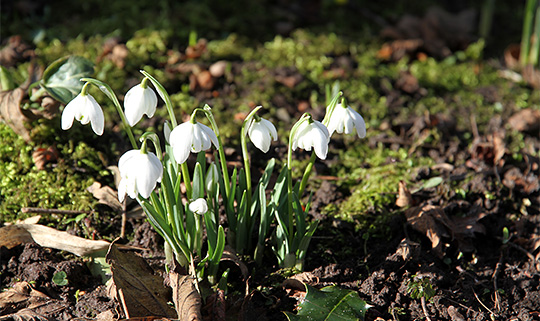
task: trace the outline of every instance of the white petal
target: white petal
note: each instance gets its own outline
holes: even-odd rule
[[[204,150],[205,140],[205,138],[209,145],[210,144],[210,140],[209,139],[205,137],[204,133],[201,128],[200,128],[198,123],[193,124],[193,137],[191,147],[191,152],[196,153],[201,152],[199,151]]]
[[[136,186],[136,178],[133,176],[128,176],[126,179],[126,185],[127,193],[130,198],[135,199],[137,198],[138,194]]]
[[[202,198],[199,198],[194,201],[190,203],[188,207],[189,207],[190,211],[191,211],[196,214],[203,215],[208,211],[208,206],[206,200]]]
[[[190,153],[191,148],[193,139],[193,124],[189,121],[181,124],[173,129],[170,134],[169,141],[170,139],[170,144],[173,149],[173,154],[176,162],[180,163],[184,163],[187,159]]]
[[[351,108],[350,107],[348,111],[351,118],[354,122],[357,133],[359,138],[364,138],[366,135],[366,127],[365,122],[362,116],[357,112]]]
[[[125,153],[120,157],[118,166],[120,173],[120,174],[123,178],[129,171],[130,164],[129,166],[130,160],[131,159],[139,154],[140,154],[140,150],[136,149],[138,150],[131,150]]]
[[[141,119],[145,113],[149,118],[153,116],[155,112],[157,104],[157,97],[154,91],[150,87],[142,88],[140,84],[131,88],[126,94],[124,101],[124,106],[126,118],[130,126],[136,125]]]
[[[156,110],[157,104],[157,97],[154,91],[149,87],[147,87],[144,91],[144,96],[145,109],[145,113],[149,118],[153,117],[154,114]]]
[[[127,189],[127,184],[126,179],[122,178],[119,184],[118,189],[118,198],[120,202],[124,202],[123,201],[125,198],[126,193]]]
[[[265,153],[268,152],[271,142],[272,137],[267,126],[262,122],[263,118],[258,122],[254,121],[251,125],[248,131],[249,136],[253,144],[259,149]]]
[[[309,130],[309,121],[306,120],[301,123],[297,128],[295,133],[292,139],[293,139],[292,149],[293,151],[297,149],[299,147],[304,149],[304,137]]]
[[[72,127],[73,121],[77,112],[77,110],[83,101],[82,102],[82,97],[80,94],[77,96],[71,101],[66,105],[63,111],[61,119],[61,125],[63,130],[66,130]]]
[[[216,135],[214,131],[209,127],[203,124],[199,123],[200,127],[214,145],[217,150],[219,147],[219,143]],[[208,146],[205,150],[211,147],[212,146]]]
[[[87,99],[86,103],[83,117],[87,117],[86,123],[90,121],[93,131],[98,135],[102,135],[104,130],[104,115],[102,110],[100,106],[97,102],[90,94],[86,95]],[[81,123],[85,124],[82,119]]]
[[[326,158],[328,149],[328,136],[326,131],[326,133],[322,130],[320,128],[316,128],[318,129],[312,131],[311,134],[313,138],[313,140],[312,141],[315,153],[319,158],[324,160]]]
[[[277,131],[276,128],[273,123],[265,119],[261,119],[262,124],[267,128],[273,141],[276,141],[278,137]]]

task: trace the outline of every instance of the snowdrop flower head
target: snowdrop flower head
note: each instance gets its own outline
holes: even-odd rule
[[[313,148],[317,157],[324,160],[327,156],[329,139],[329,130],[321,122],[314,120],[309,117],[298,126],[292,138],[292,151],[299,147],[307,151],[311,151]]]
[[[277,141],[277,131],[274,125],[269,121],[265,119],[255,116],[250,122],[248,126],[248,134],[250,139],[255,146],[259,149],[265,153],[269,150],[272,141]]]
[[[87,90],[88,83],[84,85],[84,86],[80,94],[67,104],[62,113],[61,124],[63,130],[67,130],[71,128],[74,120],[75,119],[84,125],[91,123],[92,130],[98,135],[102,135],[104,130],[104,115],[100,106],[92,96],[86,92]]]
[[[199,198],[195,200],[188,205],[190,211],[191,211],[196,214],[200,215],[204,215],[208,210],[208,206],[206,200],[203,198]]]
[[[152,152],[145,153],[140,150],[130,150],[120,157],[118,166],[120,172],[121,180],[118,189],[118,197],[121,202],[125,199],[126,192],[131,198],[136,199],[139,193],[144,198],[148,198],[157,185],[157,182],[161,182],[163,171],[163,167],[157,156]]]
[[[179,125],[172,130],[169,137],[169,142],[173,150],[173,154],[176,161],[181,164],[187,160],[190,152],[197,153],[210,148],[213,143],[217,149],[219,144],[217,137],[213,130],[209,127],[198,122],[187,121]]]
[[[364,138],[366,135],[366,127],[365,122],[362,116],[357,112],[349,106],[342,103],[338,103],[335,107],[328,123],[328,130],[331,136],[334,131],[340,133],[351,134],[355,129],[359,138]]]
[[[126,94],[124,100],[124,106],[126,119],[131,128],[139,122],[145,113],[150,119],[154,115],[157,105],[157,97],[155,92],[145,83],[149,80],[145,77],[141,83],[131,88]]]

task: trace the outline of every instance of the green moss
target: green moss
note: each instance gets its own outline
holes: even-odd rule
[[[103,175],[109,175],[101,161],[100,154],[83,142],[70,145],[58,145],[60,157],[57,163],[53,166],[49,166],[44,170],[39,170],[35,167],[32,154],[36,146],[27,143],[4,124],[0,122],[0,137],[2,141],[0,148],[0,221],[11,221],[28,217],[32,213],[24,214],[20,212],[22,207],[36,207],[48,209],[89,210],[97,203],[85,189],[92,184],[96,176]],[[51,217],[47,220],[56,220]]]
[[[339,187],[351,190],[351,194],[343,202],[326,207],[327,214],[344,220],[357,222],[359,228],[367,228],[373,224],[377,226],[383,226],[382,221],[389,219],[389,209],[395,201],[399,181],[409,181],[412,174],[417,167],[432,165],[433,161],[428,158],[408,155],[407,150],[401,148],[395,151],[385,147],[381,144],[372,149],[365,144],[359,144],[347,149],[339,151],[339,163],[331,167],[339,179]]]

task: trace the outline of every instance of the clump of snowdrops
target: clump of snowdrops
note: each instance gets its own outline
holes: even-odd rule
[[[274,185],[270,187],[270,180],[275,168],[276,160],[270,159],[256,186],[252,184],[248,138],[255,147],[266,153],[278,138],[276,127],[268,120],[257,115],[262,106],[255,107],[246,117],[240,131],[241,146],[244,164],[243,168],[228,171],[222,140],[210,106],[195,109],[188,121],[178,124],[170,98],[165,88],[152,76],[143,70],[142,82],[126,92],[123,109],[116,95],[106,83],[92,78],[81,78],[84,83],[80,94],[67,104],[62,113],[61,124],[64,130],[70,129],[75,119],[84,125],[89,123],[96,134],[101,135],[104,130],[104,114],[99,104],[89,93],[89,86],[94,85],[104,92],[116,107],[133,148],[120,157],[118,165],[121,178],[118,188],[118,199],[123,202],[127,194],[141,205],[153,227],[166,241],[166,248],[179,263],[200,279],[206,278],[212,283],[216,282],[219,264],[226,244],[230,245],[238,254],[251,255],[257,263],[262,264],[264,250],[268,239],[280,267],[302,269],[310,241],[319,222],[307,220],[312,196],[303,204],[303,195],[316,158],[326,159],[330,138],[334,132],[348,134],[356,132],[359,138],[365,137],[366,129],[364,119],[346,103],[341,92],[336,93],[326,109],[326,114],[321,123],[306,112],[293,126],[289,133],[287,157]],[[165,142],[160,142],[157,133],[145,132],[137,142],[131,128],[139,123],[143,116],[152,117],[157,107],[158,98],[150,83],[164,102],[170,118],[164,125]],[[292,179],[292,153],[298,148],[313,152],[300,181],[294,183]],[[208,162],[204,153],[213,147],[217,150],[216,161]],[[220,209],[226,213],[228,230],[227,235],[219,220]],[[189,157],[197,157],[194,167],[188,168],[187,161]],[[207,236],[203,245],[203,230]],[[200,123],[205,120],[210,126]]]

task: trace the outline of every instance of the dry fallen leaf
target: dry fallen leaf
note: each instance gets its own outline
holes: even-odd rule
[[[94,182],[91,186],[87,188],[87,191],[91,193],[97,199],[98,199],[100,204],[104,204],[115,210],[119,212],[123,210],[123,206],[118,199],[118,193],[109,186],[103,186],[98,182]]]
[[[502,180],[503,185],[510,189],[519,189],[526,194],[531,194],[539,190],[540,190],[540,181],[538,176],[536,176],[534,172],[529,173],[528,175],[524,175],[518,167],[512,167],[505,173],[503,181]]]
[[[221,290],[222,289],[217,288],[217,292],[213,293],[205,299],[206,305],[202,308],[206,315],[208,315],[212,321],[227,321],[226,314],[226,300],[225,291]]]
[[[443,245],[442,238],[451,236],[449,232],[453,230],[453,224],[445,214],[443,209],[437,206],[429,205],[413,207],[405,211],[405,215],[409,224],[417,231],[426,235],[430,240],[432,244],[432,248],[439,257],[443,257]]]
[[[540,110],[535,110],[531,108],[527,108],[519,111],[511,116],[508,121],[509,125],[514,129],[521,132],[526,132],[537,133],[540,129]]]
[[[51,146],[46,149],[44,148],[38,148],[33,152],[32,157],[37,169],[40,170],[44,170],[46,165],[47,164],[56,162],[58,158],[58,152],[55,147]]]
[[[21,107],[22,102],[25,96],[25,90],[21,88],[17,88],[13,90],[0,92],[0,120],[2,120],[16,133],[26,141],[30,141],[30,130],[25,125],[28,120],[32,118],[30,113],[24,111]]]
[[[179,321],[201,321],[202,317],[201,313],[202,301],[199,293],[196,287],[196,281],[192,276],[186,275],[181,275],[173,271],[169,273],[169,284],[173,292],[173,302],[175,305]]]
[[[69,252],[79,256],[90,256],[94,253],[108,249],[110,243],[105,241],[91,240],[72,235],[66,232],[60,231],[50,227],[36,224],[20,224],[7,226],[0,228],[0,246],[5,246],[10,249],[20,244],[34,242],[43,247],[52,248]]]
[[[207,48],[207,40],[202,38],[198,39],[197,43],[194,45],[186,47],[185,56],[188,59],[196,59],[202,56],[203,53],[206,52]]]
[[[420,54],[419,59],[424,52],[433,57],[442,58],[449,56],[453,51],[465,49],[475,38],[473,34],[475,26],[475,19],[476,13],[474,9],[467,10],[454,14],[448,12],[438,7],[429,7],[423,18],[408,15],[404,15],[395,26],[385,28],[381,32],[382,37],[393,39],[393,41],[384,45],[377,55],[382,59],[396,61],[407,55]]]
[[[478,222],[487,214],[478,210],[474,213],[470,213],[466,216],[462,217],[458,217],[454,216],[448,217],[445,212],[441,207],[432,205],[419,206],[413,207],[405,211],[405,215],[408,223],[417,231],[427,236],[431,241],[433,250],[441,259],[444,255],[443,251],[445,238],[456,240],[461,251],[469,252],[473,250],[470,240],[477,233],[485,233],[485,227]]]
[[[247,280],[249,273],[249,271],[247,267],[243,261],[237,256],[235,251],[230,246],[226,245],[222,256],[221,261],[229,261],[234,263],[240,270],[244,280]]]
[[[112,279],[114,283],[114,295],[120,303],[127,318],[138,317],[157,316],[171,318],[176,316],[175,311],[167,304],[170,292],[163,284],[163,278],[156,274],[144,259],[132,252],[128,252],[120,251],[113,241],[106,256],[107,263],[111,265]]]
[[[22,62],[34,57],[35,53],[31,46],[25,43],[20,35],[14,35],[8,39],[8,45],[0,50],[0,65],[7,67],[11,67],[16,65],[17,63]]]
[[[28,282],[16,282],[12,287],[0,293],[0,314],[4,316],[0,318],[0,320],[49,320],[45,315],[57,309],[61,306],[61,303],[56,300],[49,297],[43,293],[34,289]],[[13,312],[15,314],[8,315]]]

